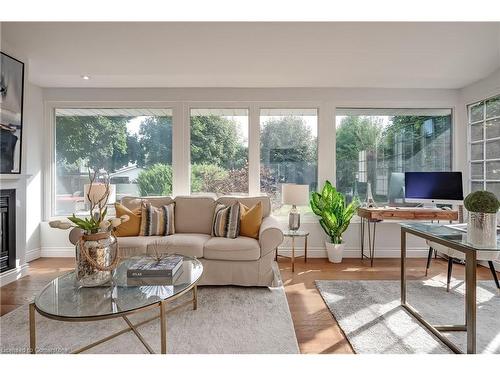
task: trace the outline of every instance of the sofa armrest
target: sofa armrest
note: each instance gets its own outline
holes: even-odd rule
[[[273,217],[269,216],[264,218],[261,224],[259,235],[259,242],[261,250],[261,257],[262,257],[273,251],[282,243],[284,238],[282,230],[280,229],[278,221]]]

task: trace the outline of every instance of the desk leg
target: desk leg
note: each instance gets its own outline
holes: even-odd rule
[[[29,306],[29,319],[30,349],[30,354],[35,354],[36,352],[36,333],[35,312],[35,306],[32,302]]]
[[[364,258],[364,219],[365,218],[361,217],[361,223],[360,227],[361,235],[360,233],[361,243],[361,260],[365,259]]]
[[[401,304],[404,305],[406,304],[406,233],[402,228],[401,230]]]
[[[292,236],[292,247],[291,266],[292,272],[294,272],[295,253],[295,236]]]
[[[372,268],[373,267],[374,257],[375,237],[376,231],[376,222],[373,222],[373,239],[371,236],[370,222],[371,221],[367,220],[368,230],[368,242],[369,248],[370,264]]]
[[[474,251],[466,252],[466,278],[465,276],[466,284],[466,317],[467,339],[467,354],[476,354],[476,269],[477,265],[476,252]]]
[[[370,254],[371,262],[371,267],[373,267],[374,260],[375,244],[376,232],[376,228],[377,222],[374,222],[373,225],[373,237]]]

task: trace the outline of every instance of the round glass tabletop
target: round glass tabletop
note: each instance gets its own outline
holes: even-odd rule
[[[130,312],[171,298],[193,287],[201,277],[203,271],[203,267],[200,261],[194,258],[183,256],[183,263],[181,268],[175,275],[171,283],[163,283],[157,286],[147,282],[140,283],[145,285],[131,285],[127,278],[127,270],[132,263],[144,257],[135,257],[124,260],[114,272],[114,277],[111,285],[98,287],[81,287],[77,284],[74,271],[56,278],[45,287],[35,298],[35,305],[39,313],[70,320],[101,318]]]

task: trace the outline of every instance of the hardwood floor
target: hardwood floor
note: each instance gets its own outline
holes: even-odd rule
[[[301,353],[353,353],[352,349],[335,320],[326,306],[313,282],[320,279],[355,280],[399,280],[399,259],[376,259],[373,269],[369,265],[369,260],[352,259],[343,259],[341,264],[333,264],[324,259],[309,259],[306,264],[302,258],[295,262],[295,273],[291,272],[290,262],[286,259],[279,259],[279,265]],[[71,270],[74,266],[74,260],[70,258],[41,258],[30,263],[30,275],[0,288],[0,315],[3,315],[28,302],[43,286],[56,277]],[[408,259],[408,279],[425,279],[425,259]],[[433,259],[428,278],[437,277],[446,280],[446,262],[439,259]],[[478,267],[478,279],[490,279],[491,275],[489,269],[482,267]],[[453,276],[460,279],[464,278],[464,266],[457,265],[453,271]]]
[[[42,289],[45,285],[58,276],[67,272],[74,268],[74,258],[41,258],[29,263],[30,264],[29,275],[0,288],[0,316],[5,314],[24,304],[30,302],[33,296]]]

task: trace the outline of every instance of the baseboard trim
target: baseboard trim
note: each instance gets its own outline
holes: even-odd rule
[[[389,248],[377,249],[376,247],[374,257],[377,258],[400,258],[401,254],[400,248]],[[407,249],[407,258],[426,258],[428,254],[428,248],[414,248],[412,249]],[[327,258],[327,253],[325,248],[319,247],[308,247],[308,258]],[[350,249],[345,249],[343,256],[345,258],[361,258],[361,249]],[[291,256],[292,251],[291,247],[279,247],[279,254],[287,256]],[[303,255],[304,251],[302,247],[295,249],[295,255]],[[365,247],[365,255],[369,255],[369,250]]]
[[[75,257],[75,251],[73,247],[45,247],[40,250],[40,257]],[[401,253],[400,248],[386,248],[382,249],[375,249],[375,258],[399,258]],[[326,249],[321,247],[308,247],[308,257],[313,258],[327,258]],[[428,253],[428,248],[415,248],[407,250],[407,256],[410,258],[426,258]],[[359,249],[344,249],[344,258],[359,258],[361,254]],[[283,255],[291,256],[291,247],[279,247],[279,253]],[[303,248],[297,248],[295,252],[298,255],[303,255]],[[368,249],[365,249],[365,254],[368,255]]]
[[[71,258],[75,257],[75,248],[73,247],[42,247],[41,250],[41,257],[71,257]]]
[[[63,257],[74,258],[75,254],[75,249],[72,247],[45,247],[31,250],[26,253],[26,261],[28,262],[43,257]],[[375,258],[400,258],[401,252],[399,248],[389,248],[379,249],[375,248]],[[407,258],[426,258],[428,254],[428,247],[423,248],[415,248],[407,250]],[[308,247],[308,258],[327,258],[326,249],[321,247]],[[359,249],[354,249],[345,249],[343,257],[346,258],[360,258],[361,254]],[[278,252],[282,255],[291,256],[291,247],[280,247]],[[494,261],[494,264],[497,271],[500,272],[500,261]],[[295,252],[296,255],[303,255],[303,248],[297,248]],[[368,249],[365,249],[365,254],[368,255]],[[6,274],[16,270],[6,271]]]
[[[41,250],[40,248],[36,248],[36,249],[29,250],[27,251],[25,256],[26,262],[30,262],[39,258],[43,255],[41,255]]]
[[[26,262],[25,264],[18,266],[15,268],[11,270],[4,272],[0,274],[0,287],[2,287],[27,275],[29,271],[29,266]]]

